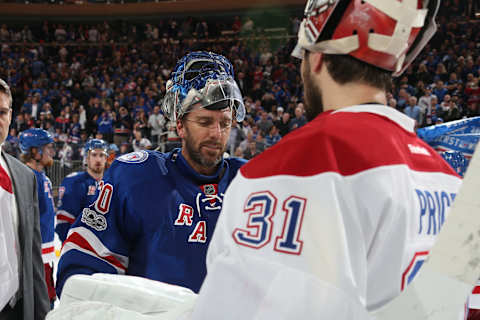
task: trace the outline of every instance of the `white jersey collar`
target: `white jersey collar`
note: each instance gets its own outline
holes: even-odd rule
[[[373,113],[387,118],[396,123],[400,126],[407,131],[414,133],[415,121],[404,114],[391,107],[379,104],[366,104],[362,105],[358,105],[349,107],[342,108],[331,113],[344,112],[364,112]]]

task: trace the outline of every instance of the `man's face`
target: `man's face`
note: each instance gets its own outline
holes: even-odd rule
[[[184,156],[195,164],[204,169],[212,169],[220,162],[225,151],[227,142],[231,131],[232,115],[232,111],[229,107],[221,110],[209,110],[199,107],[195,107],[192,111],[185,115],[185,117],[177,122],[177,129],[179,136],[183,139],[182,144]]]
[[[97,174],[101,174],[104,172],[107,159],[107,155],[105,153],[103,149],[93,149],[88,152],[87,159],[87,167],[93,172]]]
[[[8,134],[10,123],[11,121],[12,111],[10,107],[10,103],[9,98],[6,93],[0,93],[0,144],[4,142]]]
[[[44,167],[49,167],[53,165],[53,158],[55,154],[55,150],[53,145],[54,144],[50,143],[49,144],[42,146],[42,154],[40,160],[41,165]]]
[[[320,88],[316,84],[313,79],[311,68],[309,61],[309,53],[306,53],[304,58],[301,64],[301,75],[304,87],[304,99],[305,115],[309,121],[314,119],[318,115],[323,112],[323,106],[322,93]]]

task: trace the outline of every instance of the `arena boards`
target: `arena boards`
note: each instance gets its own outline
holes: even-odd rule
[[[373,315],[375,320],[398,320],[402,319],[417,320],[440,320],[463,319],[463,313],[467,297],[480,275],[480,143],[478,143],[459,192],[456,197],[448,218],[442,229],[429,257],[415,278],[409,286],[402,294]]]

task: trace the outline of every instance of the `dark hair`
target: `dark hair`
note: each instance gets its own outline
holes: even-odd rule
[[[31,148],[30,148],[29,152],[25,153],[21,153],[20,155],[20,159],[23,163],[27,163],[36,158],[35,157],[35,156],[37,153],[38,148],[37,147],[33,147]]]
[[[334,55],[324,54],[323,59],[327,67],[327,69],[334,81],[342,85],[351,82],[360,82],[385,91],[391,91],[392,81],[391,72],[379,68],[356,59],[348,55]]]
[[[13,107],[12,106],[13,99],[12,98],[11,91],[8,85],[4,80],[0,79],[0,92],[6,94],[9,100],[9,108]]]

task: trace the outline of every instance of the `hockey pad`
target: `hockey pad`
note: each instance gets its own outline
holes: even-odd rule
[[[142,314],[151,315],[157,315],[169,313],[180,313],[193,307],[197,295],[190,290],[186,288],[144,278],[133,276],[109,274],[99,274],[90,275],[75,275],[69,278],[65,283],[60,302],[60,307],[81,301],[100,302]]]
[[[48,313],[45,320],[112,320],[158,320],[157,315],[146,315],[130,310],[123,309],[117,306],[107,303],[95,301],[75,301],[67,305],[65,304],[61,305]]]
[[[480,189],[480,144],[477,144],[476,150],[468,168],[460,190],[456,197],[448,218],[440,233],[438,238],[427,260],[412,283],[402,294],[376,313],[376,319],[383,320],[410,319],[435,320],[457,319],[464,306],[466,299],[476,282],[480,274],[480,197],[478,193]]]

